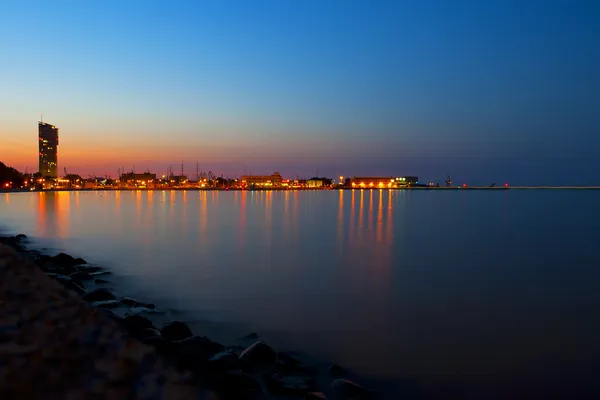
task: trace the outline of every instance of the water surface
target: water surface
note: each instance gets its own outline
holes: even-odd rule
[[[237,333],[256,331],[272,345],[303,350],[348,367],[366,376],[431,384],[442,382],[457,386],[465,398],[481,389],[486,394],[557,389],[557,376],[564,387],[573,383],[584,388],[600,369],[600,282],[598,245],[600,237],[599,191],[402,191],[356,190],[317,192],[238,192],[158,191],[22,193],[4,194],[0,198],[0,220],[3,228],[35,237],[38,246],[66,250],[91,262],[109,266],[136,294],[184,311],[193,320],[236,325]]]

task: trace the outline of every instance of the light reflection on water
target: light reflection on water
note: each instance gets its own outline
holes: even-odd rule
[[[413,192],[378,190],[311,192],[207,192],[172,191],[7,193],[0,198],[0,215],[3,226],[36,237],[42,245],[68,250],[93,262],[109,265],[118,274],[135,278],[134,285],[150,299],[156,297],[199,318],[238,322],[276,344],[300,348],[364,372],[395,377],[457,374],[528,373],[553,358],[583,364],[600,353],[594,334],[600,333],[598,273],[595,254],[600,216],[594,210],[599,199],[597,192],[495,192]]]

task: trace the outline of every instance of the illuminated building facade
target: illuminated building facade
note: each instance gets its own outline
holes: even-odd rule
[[[39,126],[39,172],[45,177],[57,178],[58,176],[57,153],[59,141],[59,129],[49,123],[40,122],[38,128]]]
[[[120,178],[122,182],[123,181],[129,182],[140,181],[152,181],[156,180],[156,174],[154,174],[146,172],[147,173],[130,173],[122,174]]]
[[[120,175],[120,180],[121,186],[134,186],[143,188],[146,187],[150,188],[154,187],[154,183],[156,180],[156,175],[148,172],[144,173],[128,173]]]
[[[307,187],[310,188],[322,188],[323,186],[323,180],[321,179],[309,179],[307,182]]]
[[[184,175],[172,175],[167,179],[169,179],[169,183],[176,186],[183,185],[188,183],[188,177]]]
[[[242,186],[248,186],[271,187],[281,187],[283,180],[281,176],[277,171],[271,175],[267,176],[245,175],[241,176],[241,182]]]
[[[418,177],[412,177],[406,176],[408,177],[355,177],[351,179],[351,187],[356,188],[391,188],[408,187],[414,184],[418,183]]]

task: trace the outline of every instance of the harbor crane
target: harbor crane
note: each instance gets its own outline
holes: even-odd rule
[[[446,181],[445,181],[447,186],[449,186],[447,187],[451,186],[452,182],[450,175],[447,175]]]
[[[202,171],[198,174],[200,179],[207,179],[211,181],[214,180],[215,176],[213,172],[212,171],[208,171],[208,173]]]

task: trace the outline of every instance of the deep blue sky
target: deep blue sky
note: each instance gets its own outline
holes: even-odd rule
[[[19,168],[36,168],[36,122],[43,111],[45,119],[61,128],[60,164],[74,171],[116,174],[117,167],[160,170],[184,160],[188,169],[199,159],[202,169],[235,176],[244,172],[313,175],[318,167],[321,175],[417,174],[425,180],[443,180],[446,173],[468,183],[600,183],[600,1],[353,1],[349,0],[255,1],[5,1],[0,2],[0,139],[0,159]]]

